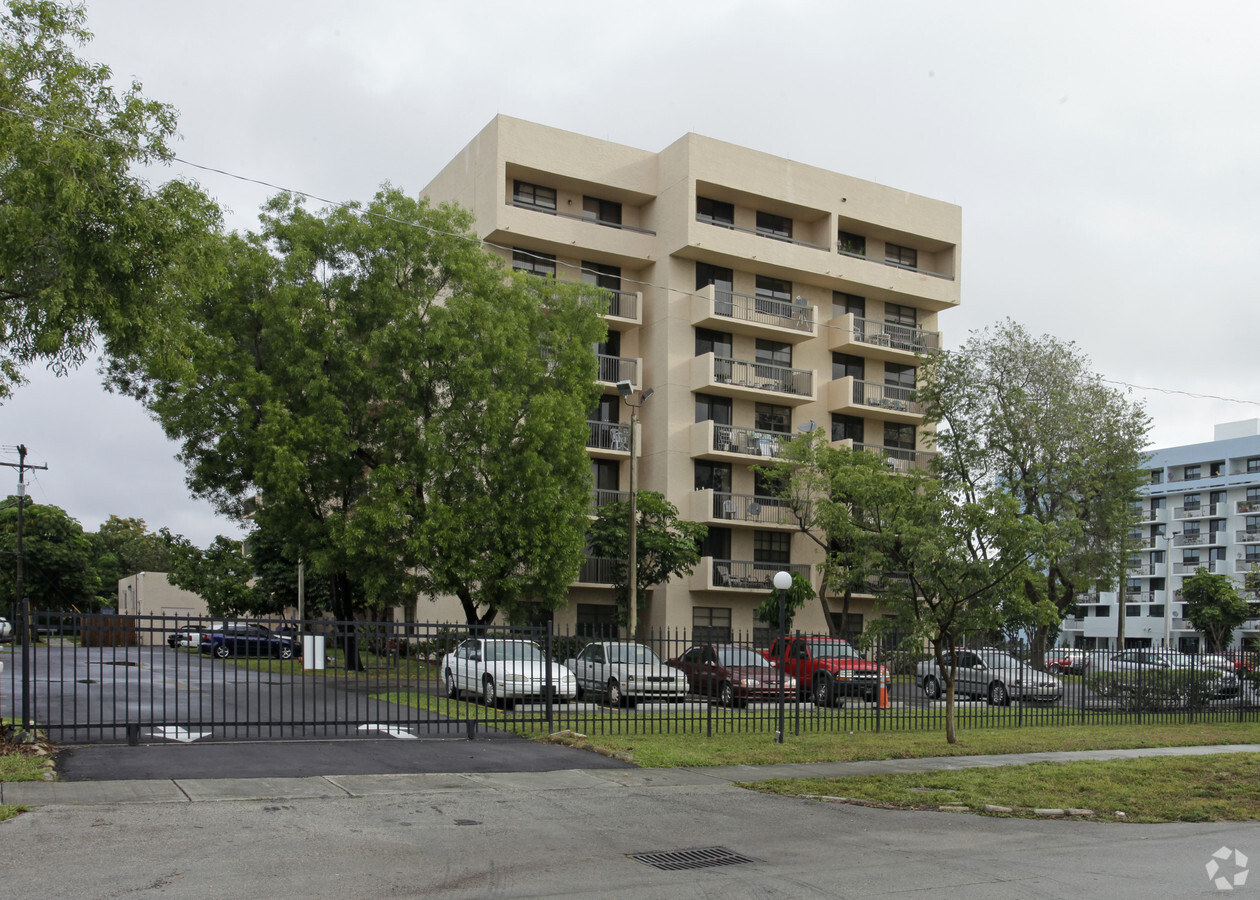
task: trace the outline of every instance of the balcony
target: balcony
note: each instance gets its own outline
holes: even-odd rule
[[[1247,574],[1253,572],[1260,571],[1260,559],[1251,559],[1241,558],[1234,561],[1234,574]]]
[[[763,399],[772,398],[788,405],[800,405],[814,400],[814,371],[796,369],[775,365],[719,357],[711,352],[694,357],[692,364],[691,390],[705,393],[750,399]]]
[[[629,457],[629,447],[630,427],[628,423],[617,423],[588,420],[588,437],[586,446],[593,456],[605,458],[618,458]]]
[[[918,424],[922,422],[927,405],[915,399],[915,389],[861,380],[849,376],[831,381],[828,386],[828,411],[903,423]]]
[[[1260,512],[1260,500],[1243,500],[1237,501],[1236,508],[1236,514],[1247,514]]]
[[[895,471],[903,473],[911,469],[927,469],[938,453],[934,451],[917,450],[860,443],[852,443],[847,441],[842,443],[850,443],[853,450],[861,450],[883,454],[890,464],[890,468]]]
[[[636,292],[605,289],[608,300],[607,318],[614,319],[625,323],[642,324],[641,312],[642,308],[642,292]]]
[[[727,560],[705,557],[689,579],[690,590],[753,592],[764,594],[772,590],[771,580],[776,572],[783,571],[809,579],[811,575],[811,567],[806,564],[769,563],[741,560]]]
[[[938,272],[916,265],[910,265],[894,259],[886,257],[882,259],[867,255],[865,248],[858,249],[849,244],[845,239],[837,240],[837,252],[843,256],[882,264],[891,267],[950,281],[954,281],[954,275]]]
[[[724,524],[732,523],[774,527],[778,526],[796,529],[800,525],[788,502],[782,498],[720,492],[702,488],[693,493],[690,509],[690,519],[704,523],[714,522]]]
[[[835,351],[900,363],[909,363],[919,356],[941,349],[941,333],[855,316],[851,313],[834,317],[830,323],[829,349]]]
[[[777,458],[783,445],[793,437],[789,434],[772,432],[759,429],[719,424],[709,421],[694,423],[691,432],[691,456],[696,457],[726,458],[730,455],[745,457],[755,457],[758,462]]]
[[[619,562],[608,558],[588,557],[582,563],[575,585],[584,586],[611,587],[614,583],[613,573],[614,563]]]
[[[592,490],[592,500],[590,511],[592,514],[601,507],[614,503],[623,502],[628,502],[630,496],[629,491],[625,491],[596,488]]]
[[[513,207],[542,213],[559,218],[587,222],[610,228],[641,234],[654,236],[656,232],[652,230],[628,225],[620,222],[599,218],[591,213],[578,214],[562,211],[552,206],[540,204],[513,197],[508,203]]]
[[[1135,510],[1135,515],[1139,523],[1154,523],[1165,522],[1165,508],[1152,509],[1143,508]]]
[[[1236,531],[1235,538],[1236,543],[1255,543],[1260,542],[1260,530],[1246,529]]]
[[[597,380],[602,383],[614,385],[621,381],[630,381],[636,391],[640,384],[639,372],[641,360],[637,358],[625,358],[601,354],[597,354],[598,373]]]
[[[1154,577],[1156,566],[1152,564],[1139,564],[1137,565],[1130,565],[1126,567],[1126,571],[1127,577]]]
[[[1218,537],[1220,532],[1208,532],[1210,533],[1188,534],[1176,534],[1173,539],[1173,546],[1206,546],[1225,542]]]
[[[813,249],[825,251],[829,249],[827,245],[814,243],[789,236],[781,232],[763,228],[750,228],[734,224],[733,222],[697,212],[696,221],[705,224],[710,225],[728,230],[757,236]]]
[[[718,291],[713,284],[700,289],[691,298],[692,325],[731,333],[771,337],[789,343],[799,343],[817,335],[816,309],[804,302],[790,303],[728,291]]]
[[[1222,514],[1218,512],[1218,504],[1213,504],[1203,505],[1197,505],[1174,507],[1173,514],[1174,519],[1186,519],[1205,518]]]

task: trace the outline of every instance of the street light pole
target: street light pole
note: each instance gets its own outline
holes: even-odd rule
[[[789,572],[781,570],[774,574],[772,581],[778,596],[779,628],[779,640],[780,656],[778,668],[778,726],[775,739],[775,743],[783,743],[785,726],[785,669],[787,657],[785,642],[785,594],[792,584],[792,577]]]
[[[633,392],[631,382],[627,380],[617,382],[617,388],[621,397],[631,409],[629,494],[630,494],[629,528],[628,593],[628,633],[631,640],[635,640],[637,629],[637,467],[638,445],[638,410],[655,391],[651,388],[642,392],[637,403],[631,400]]]

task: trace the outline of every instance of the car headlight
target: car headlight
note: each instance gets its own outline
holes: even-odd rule
[[[835,677],[838,679],[845,680],[853,678],[853,673],[849,671],[840,671],[835,673]]]
[[[750,678],[743,681],[743,684],[749,687],[762,687],[762,684],[759,680]],[[735,683],[739,683],[738,681]]]

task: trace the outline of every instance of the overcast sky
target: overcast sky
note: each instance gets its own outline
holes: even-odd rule
[[[1215,423],[1258,417],[1256,267],[1260,242],[1260,53],[1260,4],[1134,2],[938,2],[855,3],[826,0],[759,2],[501,2],[221,0],[198,4],[160,0],[88,0],[89,56],[179,110],[182,160],[333,200],[368,200],[383,181],[416,192],[499,112],[655,152],[692,131],[962,206],[962,305],[940,316],[947,349],[1007,315],[1034,331],[1076,342],[1106,378],[1129,385],[1154,418],[1153,447],[1210,441]],[[134,401],[104,393],[93,368],[59,380],[39,370],[0,411],[0,445],[26,444],[32,462],[49,466],[29,479],[32,498],[67,509],[89,531],[114,513],[170,528],[200,544],[240,529],[188,495],[173,446]],[[229,227],[250,230],[272,189],[178,163],[157,176],[193,179],[227,208]]]

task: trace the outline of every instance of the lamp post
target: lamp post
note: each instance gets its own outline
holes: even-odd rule
[[[637,403],[632,400],[633,390],[630,380],[621,380],[616,385],[621,398],[631,408],[629,492],[630,496],[628,592],[628,631],[630,638],[634,640],[637,630],[637,496],[638,410],[654,392],[654,388],[649,388],[641,393]]]
[[[772,582],[778,594],[779,628],[779,645],[781,656],[778,667],[778,679],[779,683],[778,698],[778,726],[775,739],[775,743],[783,743],[785,724],[785,692],[784,671],[787,657],[785,642],[785,594],[792,584],[792,577],[789,572],[781,570],[774,574]]]
[[[1165,574],[1164,580],[1165,584],[1164,625],[1164,650],[1171,650],[1172,622],[1172,599],[1174,595],[1171,579],[1172,575],[1172,556],[1171,551],[1174,544],[1174,538],[1180,535],[1180,531],[1162,535],[1165,541],[1165,558],[1164,562]]]

